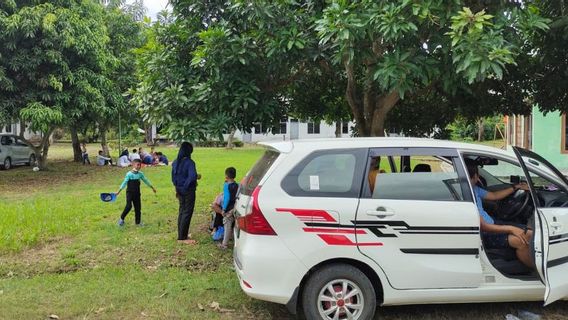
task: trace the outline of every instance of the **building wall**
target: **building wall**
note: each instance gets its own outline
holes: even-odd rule
[[[21,134],[20,133],[20,127],[19,122],[17,123],[13,123],[8,125],[0,126],[0,133],[7,133],[17,135]],[[39,138],[40,134],[39,133],[35,133],[30,131],[27,127],[24,133],[24,138],[28,139]]]
[[[293,121],[288,120],[286,123],[286,133],[275,134],[270,132],[264,133],[254,133],[254,127],[251,133],[244,133],[238,130],[234,133],[236,138],[244,142],[253,142],[251,143],[266,141],[286,141],[292,139],[292,128],[296,125],[298,126],[297,139],[333,138],[335,138],[335,124],[328,125],[322,121],[319,125],[319,133],[308,133],[308,123],[300,122],[293,123]],[[348,125],[348,133],[343,133],[341,137],[350,137],[354,123],[350,122]],[[224,138],[227,140],[228,134],[224,134]]]
[[[545,158],[563,172],[568,172],[568,153],[562,153],[562,136],[563,132],[562,125],[563,121],[560,112],[550,112],[545,115],[537,109],[539,107],[533,107],[533,122],[532,133],[533,137],[532,142],[532,150]]]

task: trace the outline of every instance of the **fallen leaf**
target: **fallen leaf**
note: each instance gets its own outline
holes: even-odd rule
[[[59,316],[54,314],[50,314],[52,315],[49,315],[49,319],[59,319]]]
[[[252,312],[247,308],[245,308],[247,307],[243,305],[242,308],[244,312],[248,314],[252,314]]]
[[[15,274],[11,271],[9,271],[7,275],[9,277],[13,277],[14,275]]]
[[[103,307],[100,308],[94,313],[98,314],[103,312],[107,309]]]
[[[210,307],[216,311],[219,311],[220,310],[220,306],[218,302],[213,301],[210,305]]]
[[[203,311],[204,311],[204,308],[202,304],[200,303],[197,304],[197,305],[200,310]]]
[[[147,313],[141,312],[141,314],[143,317],[147,317],[149,315],[145,314]]]

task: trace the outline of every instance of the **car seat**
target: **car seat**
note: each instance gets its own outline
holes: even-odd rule
[[[414,168],[412,172],[432,172],[431,166],[428,164],[422,163],[418,163]]]
[[[514,249],[510,248],[505,248],[501,249],[484,249],[491,263],[497,270],[506,275],[528,275],[532,273],[532,270],[517,259],[516,254]]]

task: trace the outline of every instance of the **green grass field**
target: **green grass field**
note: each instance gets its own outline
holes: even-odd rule
[[[232,150],[218,149],[195,149],[194,156],[198,170],[203,176],[199,183],[196,208],[190,231],[200,244],[193,246],[177,244],[177,202],[170,181],[171,167],[150,167],[143,170],[159,191],[155,197],[149,188],[143,187],[142,219],[147,225],[141,229],[133,226],[133,213],[127,217],[125,228],[116,227],[116,223],[124,204],[122,195],[116,203],[104,203],[99,200],[99,192],[115,192],[127,170],[111,167],[84,166],[71,162],[70,146],[56,144],[51,151],[52,159],[49,172],[33,172],[28,166],[0,172],[0,319],[45,319],[54,314],[61,319],[292,319],[283,306],[251,299],[242,293],[232,267],[231,250],[219,251],[207,233],[208,205],[222,188],[225,166],[237,167],[238,181],[262,153],[262,149],[250,148]],[[378,310],[378,319],[504,319],[506,314],[522,309],[545,315],[547,319],[564,319],[568,311],[568,305],[563,302],[544,308],[537,303],[481,304],[387,307]],[[158,149],[173,159],[178,149],[163,147]],[[94,146],[89,148],[92,157],[95,153]]]

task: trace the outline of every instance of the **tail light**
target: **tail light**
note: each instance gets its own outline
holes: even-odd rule
[[[238,218],[238,225],[240,230],[250,234],[261,235],[277,235],[264,216],[258,204],[258,196],[260,192],[260,186],[257,186],[252,193],[250,202],[253,202],[248,207],[251,211],[247,214]]]

